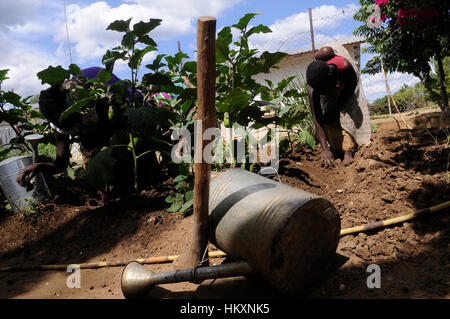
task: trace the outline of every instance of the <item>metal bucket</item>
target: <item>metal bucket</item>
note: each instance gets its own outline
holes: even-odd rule
[[[340,218],[336,209],[328,200],[312,194],[274,181],[241,169],[231,169],[213,177],[210,184],[209,217],[210,241],[234,259],[247,261],[261,277],[283,294],[293,294],[305,292],[325,267],[324,266],[335,254],[339,239],[340,227]]]
[[[19,185],[16,181],[16,177],[21,170],[27,166],[32,164],[33,161],[32,156],[16,156],[0,162],[0,185],[4,194],[11,206],[15,214],[27,207],[32,202],[36,201],[37,197],[33,186],[29,186],[28,189]],[[32,184],[34,179],[33,177]]]

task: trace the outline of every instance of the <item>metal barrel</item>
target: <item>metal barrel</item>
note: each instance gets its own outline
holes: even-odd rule
[[[3,160],[0,164],[0,185],[6,198],[10,204],[14,213],[17,213],[28,206],[30,202],[35,201],[35,194],[34,187],[29,187],[28,189],[19,185],[16,181],[16,177],[21,170],[27,166],[32,164],[32,156],[16,156]]]
[[[209,217],[210,241],[234,259],[247,261],[258,274],[281,293],[289,295],[306,292],[325,268],[326,264],[335,254],[339,239],[340,227],[340,217],[334,206],[326,199],[241,169],[230,169],[213,177],[210,184]]]

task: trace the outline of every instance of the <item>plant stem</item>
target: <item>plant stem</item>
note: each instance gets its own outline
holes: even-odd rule
[[[24,138],[18,131],[15,127],[15,126],[8,122],[8,123],[10,126],[14,131],[17,136],[22,142],[25,147],[31,152],[33,152],[32,148],[29,147],[27,143],[25,143]],[[1,111],[4,112],[3,106],[0,106]]]
[[[448,100],[448,96],[446,90],[445,79],[445,75],[443,66],[441,53],[440,46],[436,49],[436,58],[438,66],[439,74],[440,87],[441,95],[441,102],[443,106],[443,110],[445,110],[449,108]]]
[[[137,158],[136,154],[134,141],[133,136],[131,132],[129,132],[129,137],[131,144],[131,149],[133,157],[134,165],[134,186],[136,193],[138,192],[137,175]]]
[[[234,145],[233,146],[232,130],[232,126],[231,128],[227,128],[228,130],[229,136],[228,149],[229,155],[231,159],[231,168],[233,168],[235,167],[235,163],[233,151]]]

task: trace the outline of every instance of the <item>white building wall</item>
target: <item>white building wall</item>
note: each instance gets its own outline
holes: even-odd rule
[[[272,68],[269,73],[261,73],[253,76],[257,83],[264,85],[267,85],[264,79],[268,79],[274,83],[275,85],[282,80],[288,77],[292,76],[296,76],[302,81],[306,81],[306,70],[308,66],[314,59],[314,54],[311,52],[301,54],[297,55],[291,55],[285,58],[277,65],[278,69],[276,68]],[[344,45],[350,55],[356,62],[358,68],[357,72],[359,72],[360,64],[360,43],[356,44],[348,44]]]

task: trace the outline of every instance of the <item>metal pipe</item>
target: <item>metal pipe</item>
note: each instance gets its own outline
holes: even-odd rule
[[[193,282],[197,282],[208,279],[225,278],[252,274],[254,269],[246,262],[241,261],[213,266],[200,267],[184,270],[179,270],[168,272],[158,273],[154,273],[137,262],[132,262],[127,265],[123,271],[121,278],[121,288],[125,298],[129,299],[145,297],[156,285],[189,281]]]

